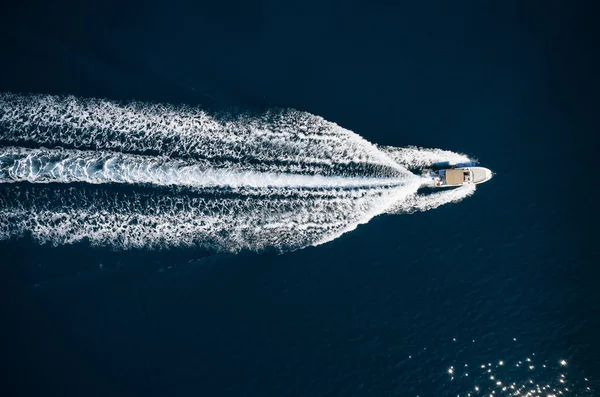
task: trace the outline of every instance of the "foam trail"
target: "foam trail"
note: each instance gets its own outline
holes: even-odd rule
[[[465,155],[441,149],[431,149],[415,147],[411,147],[401,148],[385,146],[379,146],[380,149],[388,154],[395,161],[409,169],[415,169],[429,167],[441,163],[447,163],[451,165],[473,163],[476,161]]]
[[[103,100],[53,96],[0,94],[0,239],[30,235],[42,243],[63,244],[81,241],[120,248],[198,246],[221,251],[259,250],[272,249],[287,251],[330,241],[383,213],[399,213],[425,210],[462,199],[474,190],[459,189],[423,196],[417,192],[428,181],[406,169],[440,158],[450,161],[463,156],[439,150],[378,148],[354,133],[314,115],[289,109],[278,109],[259,114],[211,114],[195,108],[133,102],[119,103]]]
[[[103,190],[93,186],[88,187],[15,185],[10,189],[0,189],[0,239],[28,233],[43,243],[60,244],[87,241],[95,245],[109,245],[121,248],[188,246],[199,246],[217,251],[262,250],[272,248],[282,251],[297,249],[310,245],[318,245],[331,240],[378,215],[398,196],[399,192],[393,189],[351,190],[329,196],[324,194],[304,196],[291,193],[280,197],[266,196],[230,196],[213,192],[205,195],[165,192],[119,192]]]
[[[386,210],[387,213],[394,214],[409,213],[419,211],[425,211],[433,209],[445,204],[458,202],[471,195],[475,192],[476,188],[475,185],[467,185],[456,188],[444,190],[436,193],[428,194],[423,194],[415,193],[407,196],[405,200],[396,202]]]
[[[407,171],[390,157],[356,134],[314,115],[290,109],[276,109],[257,115],[210,114],[194,108],[147,104],[134,102],[123,104],[103,100],[48,96],[20,96],[0,93],[0,141],[14,146],[59,147],[86,150],[100,150],[209,161],[225,167],[251,168],[281,172],[306,173],[323,175],[356,173],[383,176],[407,176]]]
[[[76,150],[54,149],[9,148],[0,148],[0,183],[18,182],[45,183],[59,183],[82,182],[94,184],[111,183],[136,184],[151,184],[161,186],[170,186],[248,188],[289,187],[319,188],[330,187],[347,188],[371,186],[401,186],[405,184],[405,180],[389,178],[373,178],[341,177],[265,172],[246,170],[230,170],[211,168],[209,164],[190,163],[185,161],[126,154],[102,153]]]

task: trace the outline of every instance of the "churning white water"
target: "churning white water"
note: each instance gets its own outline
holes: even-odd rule
[[[60,244],[82,241],[121,248],[145,247],[200,246],[221,251],[258,250],[270,248],[285,250],[320,244],[333,239],[382,213],[406,213],[434,208],[445,203],[458,201],[474,192],[473,186],[426,195],[417,192],[428,180],[409,171],[442,162],[454,163],[471,162],[467,156],[437,149],[377,147],[354,133],[312,114],[288,109],[271,110],[262,114],[209,114],[199,109],[133,102],[125,104],[102,100],[67,97],[2,94],[0,98],[0,238],[6,239],[29,233],[39,241]]]

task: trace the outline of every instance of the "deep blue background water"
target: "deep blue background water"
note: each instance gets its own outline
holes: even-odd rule
[[[283,255],[216,255],[190,251],[120,253],[81,245],[53,248],[27,240],[0,242],[1,376],[2,395],[146,395],[317,396],[346,395],[443,396],[465,391],[449,382],[447,368],[458,363],[518,358],[533,352],[550,360],[568,359],[571,372],[597,380],[600,372],[597,217],[593,166],[598,146],[599,62],[592,2],[542,1],[537,2],[429,1],[394,4],[390,2],[246,2],[229,0],[216,2],[44,2],[27,0],[2,7],[0,14],[0,90],[184,103],[207,107],[253,109],[287,106],[317,114],[382,145],[436,147],[468,153],[496,172],[496,177],[465,201],[425,213],[400,216],[382,216],[331,243]]]

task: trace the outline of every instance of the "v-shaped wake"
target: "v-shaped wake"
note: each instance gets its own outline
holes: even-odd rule
[[[61,244],[85,240],[91,243],[122,248],[143,247],[198,246],[224,251],[276,249],[283,250],[296,249],[329,241],[382,213],[403,213],[434,208],[444,203],[457,201],[473,192],[474,188],[463,188],[424,196],[417,192],[428,180],[409,171],[441,161],[457,162],[470,159],[455,153],[429,149],[376,147],[356,134],[308,113],[291,110],[272,110],[259,115],[209,114],[198,109],[139,103],[122,104],[108,101],[49,96],[23,96],[0,94],[0,238],[10,238],[28,233],[40,241]]]

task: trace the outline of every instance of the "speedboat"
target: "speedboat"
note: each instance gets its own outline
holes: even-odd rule
[[[488,181],[492,178],[493,174],[489,169],[482,167],[459,167],[455,168],[442,169],[435,171],[431,171],[429,175],[432,179],[435,187],[453,187],[465,185],[478,184]]]

